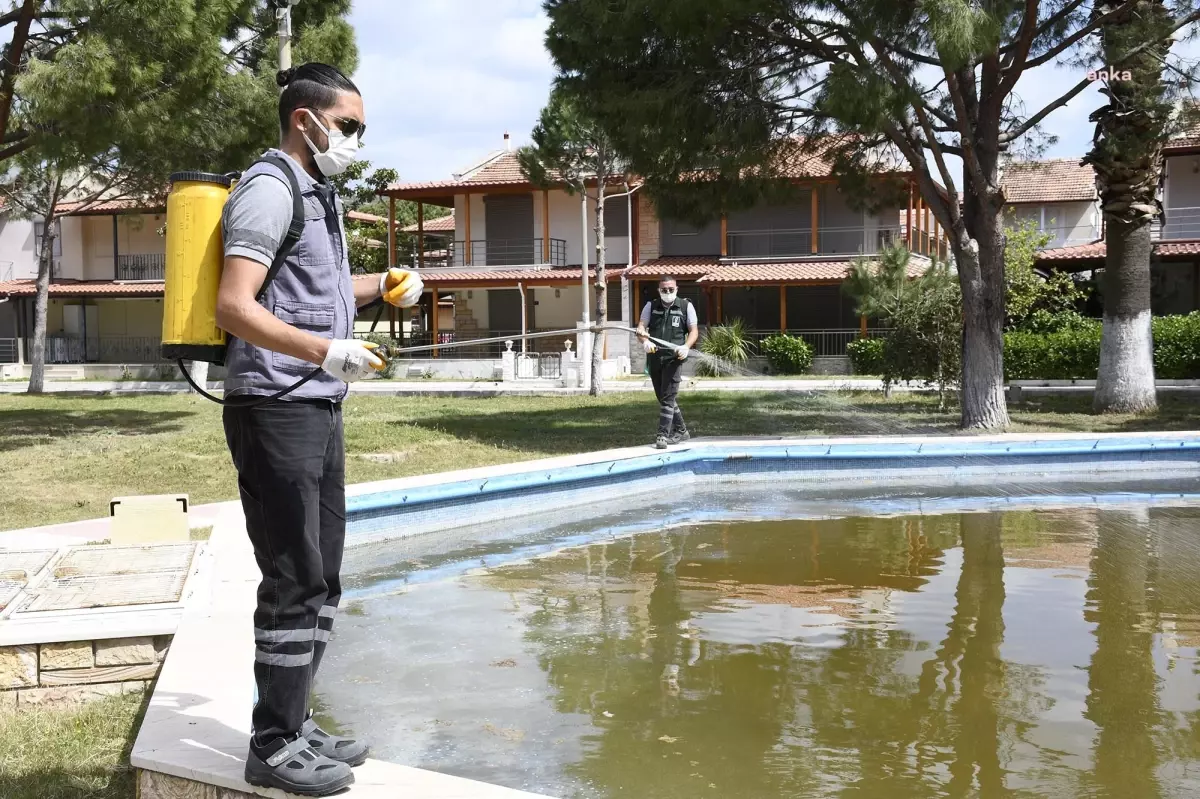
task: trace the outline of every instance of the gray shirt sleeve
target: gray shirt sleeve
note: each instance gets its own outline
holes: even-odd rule
[[[644,326],[648,326],[651,318],[651,303],[647,302],[641,312],[640,319],[640,324]]]
[[[270,267],[291,223],[293,207],[290,186],[271,175],[258,175],[235,188],[224,208],[222,222],[225,252],[225,257],[243,257]]]
[[[689,302],[687,308],[687,325],[689,329],[698,327],[698,318],[694,303]]]

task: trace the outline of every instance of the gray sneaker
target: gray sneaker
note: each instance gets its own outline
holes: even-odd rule
[[[686,429],[672,435],[668,440],[668,443],[674,445],[680,444],[689,441],[691,438],[690,434]]]
[[[657,436],[654,447],[657,449],[666,449],[671,442],[668,437],[663,435]]]
[[[300,796],[323,797],[338,793],[353,784],[355,780],[350,765],[338,762],[315,752],[305,737],[300,736],[280,748],[263,760],[251,749],[248,755],[244,773],[245,781],[253,786],[277,789]]]

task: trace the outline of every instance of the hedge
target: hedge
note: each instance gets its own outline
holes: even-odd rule
[[[878,338],[862,338],[850,342],[847,347],[847,354],[851,362],[853,373],[857,375],[881,375],[884,370],[884,339]]]
[[[767,358],[773,370],[779,374],[805,374],[811,369],[813,358],[813,349],[804,339],[783,334],[767,337],[760,344],[759,349]]]
[[[1096,379],[1099,365],[1102,325],[1099,320],[1087,320],[1071,328],[1044,333],[1016,331],[1005,333],[1005,379]],[[1200,379],[1200,311],[1188,315],[1155,317],[1152,322],[1155,372],[1158,379]]]

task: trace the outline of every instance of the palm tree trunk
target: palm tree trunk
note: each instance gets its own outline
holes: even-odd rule
[[[1121,219],[1110,219],[1108,227],[1106,262],[1104,280],[1104,312],[1099,371],[1094,400],[1095,411],[1114,413],[1140,413],[1156,410],[1156,400],[1151,321],[1149,264],[1151,252],[1150,224],[1142,221],[1131,224]]]

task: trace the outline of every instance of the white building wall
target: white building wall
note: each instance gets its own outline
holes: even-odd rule
[[[35,250],[35,226],[32,220],[15,218],[11,213],[0,216],[0,279],[31,279],[36,277],[38,265]]]
[[[62,241],[61,277],[68,279],[84,279],[85,217],[66,217],[61,219]]]

